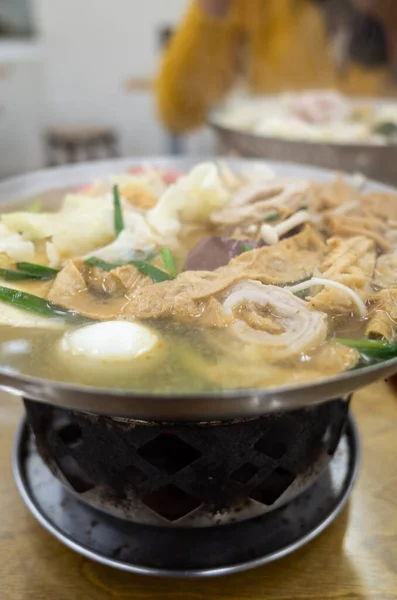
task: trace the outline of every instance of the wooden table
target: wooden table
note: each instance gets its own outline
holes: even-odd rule
[[[260,600],[356,600],[360,599],[385,600],[397,600],[397,391],[385,383],[379,383],[357,394],[354,400],[354,412],[358,421],[363,447],[363,463],[360,477],[349,506],[329,529],[306,547],[279,562],[246,573],[214,579],[177,581],[144,577],[116,571],[79,556],[63,546],[39,526],[24,506],[14,486],[10,464],[11,445],[16,425],[23,411],[18,400],[2,394],[0,399],[0,600],[99,600],[113,598],[119,599],[160,600]]]

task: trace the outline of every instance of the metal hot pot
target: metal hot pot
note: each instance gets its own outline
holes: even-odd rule
[[[226,529],[278,514],[313,488],[324,474],[338,452],[349,419],[349,401],[351,393],[368,384],[397,372],[397,358],[385,362],[314,382],[266,389],[254,389],[183,395],[158,394],[154,395],[74,385],[27,376],[0,366],[0,385],[3,389],[24,398],[27,422],[34,439],[26,428],[18,437],[14,458],[16,479],[23,497],[37,518],[59,538],[69,543],[60,530],[67,520],[64,514],[73,499],[95,514],[159,531]],[[136,158],[62,168],[26,175],[0,184],[0,203],[15,206],[23,199],[50,190],[71,188],[141,163]],[[277,174],[328,181],[334,176],[333,172],[289,164],[271,163]],[[42,487],[33,485],[39,469],[47,469],[44,479],[53,488],[57,485],[67,490],[68,501],[62,500],[58,488],[45,519],[39,501]],[[187,170],[198,160],[155,158],[149,162],[163,168]],[[54,503],[58,508],[60,525],[47,526],[53,517]],[[238,170],[247,166],[247,160],[230,160],[231,167]],[[91,556],[83,543],[72,542],[70,547]],[[345,501],[357,472],[343,491]],[[368,187],[374,189],[388,189],[371,182]]]

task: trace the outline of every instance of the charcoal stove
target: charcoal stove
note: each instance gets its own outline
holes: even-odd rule
[[[63,409],[31,401],[25,401],[27,419],[33,431],[39,453],[54,475],[83,502],[118,517],[157,526],[190,527],[208,526],[239,521],[272,511],[296,497],[311,485],[327,466],[337,447],[346,423],[349,400],[334,400],[312,408],[242,420],[176,423],[139,421],[129,418],[101,416]]]
[[[29,400],[25,401],[27,418],[21,425],[15,443],[13,461],[15,479],[25,503],[40,523],[57,538],[74,550],[101,563],[135,573],[174,577],[215,576],[243,570],[268,563],[295,550],[315,537],[335,519],[347,501],[357,476],[359,463],[359,445],[357,431],[349,413],[349,398],[328,401],[318,407],[251,419],[191,423],[142,422],[128,418],[100,416],[57,408]]]

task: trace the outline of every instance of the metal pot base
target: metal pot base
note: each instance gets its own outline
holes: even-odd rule
[[[289,554],[307,543],[322,532],[338,515],[348,500],[358,474],[360,456],[359,439],[354,421],[350,416],[348,427],[328,468],[309,489],[285,506],[271,513],[237,524],[200,529],[185,529],[163,528],[136,524],[107,515],[82,503],[66,490],[46,466],[38,454],[31,434],[23,420],[16,437],[13,452],[13,467],[16,484],[25,503],[38,522],[60,541],[73,550],[93,560],[125,571],[156,576],[181,577],[204,577],[222,575],[242,571],[266,564]]]

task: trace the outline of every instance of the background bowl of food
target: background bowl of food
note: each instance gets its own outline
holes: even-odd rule
[[[214,110],[209,117],[209,124],[215,130],[224,150],[242,156],[288,161],[349,172],[360,172],[369,177],[393,184],[397,183],[394,165],[396,152],[397,130],[397,106],[394,100],[359,97],[346,97],[331,91],[319,91],[258,97],[250,97],[243,94],[235,94],[223,105]]]

